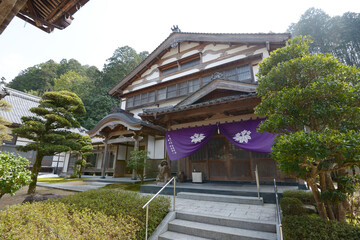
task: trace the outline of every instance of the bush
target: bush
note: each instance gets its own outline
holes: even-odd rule
[[[289,197],[291,198],[295,198],[299,199],[302,203],[309,205],[315,205],[316,203],[312,192],[311,191],[297,190],[287,190],[283,192],[283,197],[285,198]]]
[[[17,191],[24,186],[31,182],[31,173],[26,167],[31,163],[25,158],[20,156],[16,156],[15,154],[7,152],[0,152],[0,199],[4,194],[9,194],[14,195],[16,191]]]
[[[283,231],[285,240],[339,240],[343,239],[350,240],[356,240],[360,239],[360,228],[347,223],[334,221],[324,220],[317,216],[315,217],[307,215],[305,216],[287,216],[283,218]]]
[[[142,209],[142,207],[152,196],[142,196],[135,192],[116,191],[109,189],[104,189],[102,190],[91,190],[62,198],[55,201],[64,203],[77,210],[88,209],[101,212],[107,215],[116,217],[119,216],[126,219],[128,217],[134,218],[137,223],[140,227],[139,231],[136,232],[136,239],[143,239],[145,235],[145,219],[146,209]],[[170,201],[167,197],[160,196],[153,200],[149,207],[149,237],[169,211],[170,205]]]
[[[306,208],[305,210],[304,205],[299,199],[295,198],[286,197],[286,198],[281,199],[280,204],[282,211],[285,216],[290,215],[304,215],[306,212]]]
[[[60,202],[40,202],[32,204],[16,205],[8,208],[4,211],[0,212],[0,239],[10,239],[14,240],[19,239],[89,239],[136,239],[136,232],[139,231],[139,226],[134,219],[129,217],[126,219],[119,217],[108,216],[102,212],[92,211],[88,209],[76,210]]]

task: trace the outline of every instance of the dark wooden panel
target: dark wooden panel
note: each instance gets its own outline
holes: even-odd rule
[[[250,156],[250,152],[244,150],[236,146],[232,143],[229,140],[229,155],[230,165],[231,175],[230,179],[233,180],[251,180],[251,175]]]

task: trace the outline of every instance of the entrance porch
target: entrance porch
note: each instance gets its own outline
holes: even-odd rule
[[[201,149],[188,157],[170,161],[171,171],[174,175],[182,172],[187,180],[192,179],[192,171],[201,172],[204,181],[238,181],[254,183],[255,181],[255,171],[256,165],[258,170],[260,182],[272,182],[274,178],[281,182],[294,182],[295,180],[281,173],[277,167],[277,163],[270,157],[270,154],[250,151],[245,150],[236,146],[223,135],[221,134],[215,134]]]

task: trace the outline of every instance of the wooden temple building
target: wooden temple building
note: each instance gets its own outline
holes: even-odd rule
[[[88,132],[91,137],[102,137],[104,142],[95,147],[97,153],[94,162],[103,175],[107,173],[116,176],[129,176],[130,172],[126,168],[126,162],[129,158],[129,152],[135,149],[144,149],[148,151],[152,168],[156,172],[158,164],[163,160],[169,161],[173,175],[181,173],[190,180],[194,170],[202,172],[204,180],[225,181],[255,181],[254,170],[257,165],[260,180],[264,182],[276,179],[281,182],[294,181],[279,172],[275,162],[269,154],[273,137],[256,133],[256,127],[262,117],[254,114],[254,108],[262,100],[256,95],[258,64],[274,50],[284,46],[291,34],[215,34],[182,32],[175,26],[172,33],[141,63],[123,79],[118,82],[108,93],[122,101],[121,107],[100,121],[94,129]],[[249,125],[253,124],[251,132]]]

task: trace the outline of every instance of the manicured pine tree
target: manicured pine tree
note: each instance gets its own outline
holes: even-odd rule
[[[38,107],[31,108],[30,111],[36,115],[33,116],[22,117],[23,124],[18,128],[13,130],[14,134],[20,137],[26,138],[33,141],[25,146],[19,146],[18,149],[25,152],[30,151],[36,151],[36,156],[32,171],[32,181],[29,186],[28,193],[29,194],[35,193],[38,174],[40,170],[43,157],[46,156],[51,156],[55,154],[81,148],[80,144],[76,142],[76,136],[69,129],[80,127],[80,125],[73,115],[80,115],[85,113],[85,109],[81,100],[76,94],[66,91],[62,91],[58,92],[45,92]]]
[[[273,146],[272,156],[279,164],[279,168],[288,175],[305,180],[310,186],[314,195],[318,208],[321,217],[342,221],[346,221],[346,211],[349,207],[348,197],[355,191],[355,184],[358,180],[348,175],[346,169],[360,165],[360,82],[359,69],[343,64],[331,54],[310,54],[309,47],[311,40],[307,37],[297,37],[290,40],[285,47],[272,52],[269,57],[260,64],[258,76],[259,85],[257,91],[262,100],[255,110],[257,115],[268,117],[260,126],[260,131],[266,131],[279,134]],[[332,182],[337,180],[337,188]],[[337,176],[336,180],[332,178],[332,174]]]

